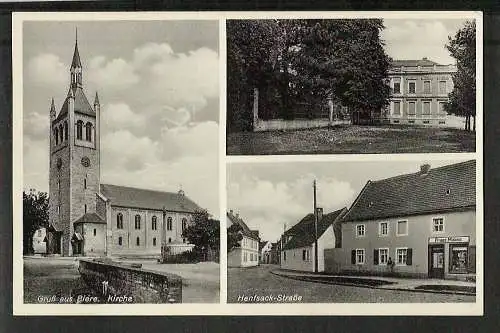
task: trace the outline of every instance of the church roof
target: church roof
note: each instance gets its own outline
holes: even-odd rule
[[[111,202],[111,205],[117,206],[146,209],[161,210],[164,208],[169,211],[186,212],[193,213],[201,209],[199,206],[186,196],[182,194],[170,192],[165,192],[152,190],[106,184],[100,184],[100,192]]]
[[[56,121],[60,120],[63,116],[67,115],[68,111],[68,107],[71,90],[72,90],[75,99],[74,112],[80,113],[91,116],[96,116],[95,112],[90,104],[81,87],[77,87],[75,88],[71,88],[65,101],[62,106]]]
[[[74,222],[75,224],[80,223],[96,223],[105,224],[106,222],[105,220],[95,213],[86,213],[76,221]]]
[[[72,63],[71,67],[73,68],[78,67],[82,67],[81,63],[80,58],[78,47],[78,45],[76,41],[72,62]]]

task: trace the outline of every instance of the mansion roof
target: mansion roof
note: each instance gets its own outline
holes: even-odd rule
[[[475,160],[464,162],[413,173],[376,181],[369,180],[345,216],[343,221],[356,221],[424,214],[436,212],[455,211],[466,209],[475,208],[476,188],[476,165]]]
[[[291,236],[291,238],[283,247],[285,250],[310,246],[315,242],[315,221],[314,214],[311,213],[305,216],[301,221],[285,231],[285,236]],[[318,238],[322,236],[328,228],[329,226],[333,226],[344,215],[347,210],[346,208],[342,208],[342,209],[326,214],[319,220],[317,228],[318,232]],[[334,227],[335,239],[341,239],[340,230]]]
[[[250,229],[246,224],[239,216],[235,215],[231,212],[227,212],[227,216],[232,224],[236,224],[240,226],[242,229],[242,234],[245,236],[255,240],[259,241],[259,238],[254,231],[250,230]]]
[[[117,206],[155,210],[161,210],[166,209],[167,211],[186,212],[193,213],[201,209],[196,203],[183,194],[170,192],[165,192],[152,190],[105,184],[100,184],[100,193],[110,201],[112,206]]]
[[[422,58],[424,59],[412,60],[393,60],[392,62],[392,66],[395,67],[399,67],[403,66],[406,67],[427,66],[432,66],[436,65],[438,66],[442,66],[442,65],[435,62],[426,58]]]

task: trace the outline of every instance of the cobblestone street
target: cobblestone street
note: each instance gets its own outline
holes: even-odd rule
[[[228,303],[236,303],[245,302],[244,297],[256,296],[260,297],[273,296],[265,298],[267,303],[270,298],[275,302],[292,301],[300,295],[302,303],[410,303],[427,302],[431,303],[440,302],[475,302],[475,297],[471,296],[444,294],[388,290],[375,289],[340,285],[335,285],[295,280],[274,275],[270,272],[279,266],[269,265],[261,265],[253,268],[228,268]]]

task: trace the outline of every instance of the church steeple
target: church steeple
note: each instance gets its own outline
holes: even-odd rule
[[[71,76],[71,88],[82,87],[82,67],[78,48],[77,29],[76,31],[74,52],[71,66],[70,70]]]

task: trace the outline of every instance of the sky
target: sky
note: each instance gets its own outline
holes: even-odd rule
[[[407,19],[384,19],[384,24],[385,28],[382,32],[381,37],[385,44],[386,53],[392,58],[396,60],[410,60],[421,59],[425,57],[438,63],[446,65],[455,63],[455,59],[451,57],[445,46],[448,42],[448,36],[454,37],[457,31],[462,27],[466,20],[460,19],[419,19],[415,20]]]
[[[83,84],[85,93],[92,105],[97,90],[101,105],[101,182],[112,184],[175,192],[182,188],[189,197],[216,217],[219,217],[218,187],[219,50],[218,21],[114,21],[80,22],[25,22],[23,26],[23,162],[24,188],[48,191],[49,149],[49,120],[50,100],[54,97],[57,113],[61,108],[69,87],[69,70],[74,49],[76,27],[78,31],[78,45],[83,68]]]
[[[427,163],[434,167],[457,163],[464,160],[411,160],[413,161],[313,162],[242,163],[232,163],[227,165],[227,200],[228,210],[232,210],[239,215],[251,229],[258,229],[262,241],[277,241],[284,228],[285,223],[287,229],[299,222],[306,215],[313,212],[313,179],[317,180],[317,207],[323,207],[325,214],[345,207],[349,208],[368,180],[379,180],[403,174],[418,172],[421,165]]]

